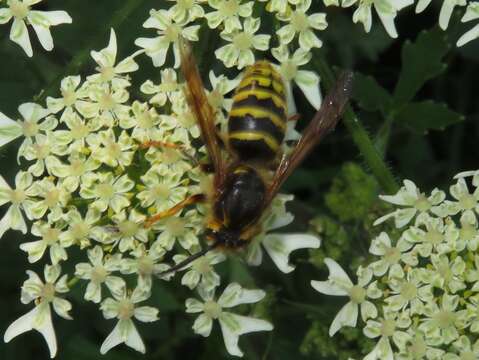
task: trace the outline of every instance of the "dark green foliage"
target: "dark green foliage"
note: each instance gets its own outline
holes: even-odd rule
[[[374,179],[366,173],[357,164],[351,163],[347,163],[342,168],[341,174],[334,179],[329,193],[325,197],[325,201],[326,205],[337,219],[343,222],[354,220],[361,220],[366,216],[373,202],[377,201],[377,185]]]

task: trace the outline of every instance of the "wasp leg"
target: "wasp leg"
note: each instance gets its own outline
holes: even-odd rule
[[[287,120],[288,121],[296,121],[301,119],[301,115],[299,114],[294,114],[290,116],[289,116]]]
[[[175,214],[185,207],[192,204],[205,201],[206,196],[202,194],[197,194],[189,197],[185,199],[176,205],[171,208],[161,212],[157,214],[146,219],[144,223],[144,227],[147,228],[151,227],[155,223],[164,218],[169,217]]]
[[[185,149],[183,145],[172,143],[157,141],[147,141],[140,144],[138,145],[142,149],[146,149],[151,147],[160,148],[167,148],[174,149],[179,151],[196,166],[200,165],[199,161]]]

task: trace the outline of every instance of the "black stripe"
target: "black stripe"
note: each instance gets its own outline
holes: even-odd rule
[[[285,133],[279,128],[268,118],[256,118],[250,115],[247,115],[243,117],[230,117],[228,121],[228,133],[240,131],[249,132],[254,132],[259,131],[264,132],[272,136],[280,143],[283,141]]]
[[[265,99],[259,99],[251,93],[247,98],[243,100],[235,101],[232,108],[234,109],[238,108],[253,107],[263,108],[264,109],[272,112],[285,122],[286,122],[286,116],[285,109],[277,106],[271,98]]]
[[[256,81],[246,86],[237,88],[235,94],[248,90],[260,89],[268,91],[273,92],[283,99],[285,99],[285,97],[284,92],[280,92],[276,91],[271,82],[271,86],[263,86],[259,84],[260,83]],[[282,85],[280,82],[279,83]]]
[[[276,152],[271,149],[263,140],[248,140],[248,141],[231,138],[229,141],[230,146],[235,150],[239,158],[243,161],[247,161],[252,159],[259,160],[271,160],[276,156]]]

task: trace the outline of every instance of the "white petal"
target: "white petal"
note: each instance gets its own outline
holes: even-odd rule
[[[10,33],[10,39],[22,47],[25,52],[27,56],[32,57],[33,53],[31,45],[29,38],[28,31],[25,23],[23,20],[19,20],[15,17]]]
[[[244,356],[238,345],[239,336],[246,333],[261,331],[271,331],[273,328],[272,324],[264,320],[247,317],[229,313],[222,313],[219,320],[226,348],[229,354],[237,356]]]
[[[144,354],[146,350],[143,342],[135,326],[131,320],[120,320],[117,324],[113,330],[105,340],[102,345],[100,351],[101,354],[105,354],[107,352],[112,348],[123,342],[130,347]]]
[[[333,281],[346,284],[349,286],[353,286],[353,284],[350,279],[346,273],[337,262],[330,258],[326,258],[325,257],[324,262],[327,266],[330,272],[329,277],[330,280]]]
[[[477,25],[475,26],[464,34],[459,38],[456,45],[459,47],[464,45],[469,42],[478,38],[479,36],[479,25]]]
[[[319,292],[327,295],[338,296],[348,296],[348,292],[345,289],[334,284],[329,281],[321,281],[311,280],[311,285],[315,290]]]
[[[352,302],[348,302],[338,313],[332,323],[329,330],[329,335],[332,337],[341,327],[348,326],[355,327],[357,322],[358,314],[358,305]]]
[[[45,50],[50,51],[52,50],[54,46],[53,43],[53,39],[50,31],[48,27],[46,27],[39,25],[32,24],[33,27],[35,31],[42,46]]]
[[[40,332],[43,336],[49,348],[51,358],[55,357],[57,350],[57,342],[51,318],[51,312],[48,304],[44,304],[35,307],[35,308],[12,323],[5,332],[4,339],[5,342],[9,342],[12,338],[25,332],[34,329]]]
[[[208,316],[205,314],[201,314],[195,321],[192,327],[192,328],[195,333],[200,335],[204,337],[208,337],[210,335],[212,328],[213,323],[212,318]]]
[[[22,135],[22,129],[20,125],[16,122],[9,118],[7,116],[0,112],[0,147],[10,142],[18,137]]]
[[[139,307],[134,310],[134,315],[137,320],[144,322],[151,322],[155,321],[159,319],[158,314],[158,309],[148,306],[141,306],[143,307]]]
[[[299,70],[294,80],[300,88],[310,103],[315,109],[319,109],[322,101],[322,97],[320,92],[319,83],[320,78],[315,72],[311,71]]]
[[[262,243],[270,257],[279,269],[284,273],[288,273],[294,270],[294,266],[289,265],[289,256],[292,251],[304,248],[319,248],[320,244],[320,240],[316,236],[305,234],[267,234],[264,238]]]

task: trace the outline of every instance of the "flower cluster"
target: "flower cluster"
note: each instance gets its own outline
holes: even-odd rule
[[[99,305],[105,319],[116,319],[116,324],[101,346],[101,354],[122,343],[140,352],[147,350],[134,323],[158,321],[160,309],[145,305],[158,282],[178,280],[178,284],[198,293],[202,301],[192,298],[186,299],[186,313],[200,313],[193,325],[194,332],[203,336],[210,335],[214,320],[218,320],[228,353],[238,356],[243,355],[238,346],[239,335],[251,332],[272,330],[270,322],[245,315],[229,312],[235,305],[256,303],[266,295],[263,291],[246,289],[235,283],[225,285],[214,267],[227,258],[221,251],[212,251],[183,267],[178,274],[162,272],[201,250],[206,245],[202,237],[211,204],[193,203],[173,213],[167,212],[186,199],[194,199],[197,194],[211,194],[213,177],[203,171],[200,164],[206,156],[204,148],[198,141],[200,130],[186,102],[183,83],[178,81],[178,69],[165,67],[161,71],[162,82],[158,85],[148,80],[141,87],[142,92],[149,95],[149,103],[130,100],[131,74],[138,69],[137,57],[145,53],[157,64],[163,64],[170,44],[177,55],[179,34],[194,41],[198,27],[184,25],[203,15],[202,7],[193,2],[194,7],[186,8],[176,4],[168,10],[153,11],[145,25],[159,28],[159,37],[153,41],[137,39],[140,46],[155,43],[163,46],[155,50],[148,46],[121,60],[117,58],[117,38],[112,29],[107,48],[90,53],[97,65],[95,73],[83,79],[79,76],[68,76],[61,82],[60,97],[47,97],[45,107],[35,103],[26,103],[19,106],[19,118],[15,121],[0,112],[0,146],[21,137],[18,157],[23,169],[17,173],[14,185],[0,177],[0,203],[6,211],[0,221],[0,236],[10,230],[29,232],[35,239],[19,244],[31,264],[45,264],[44,281],[32,271],[22,287],[22,303],[34,303],[33,309],[12,323],[5,333],[5,342],[33,328],[45,337],[52,357],[56,354],[57,344],[52,317],[53,313],[70,320],[71,304],[65,299],[71,287],[84,284],[84,299]],[[289,254],[296,249],[320,247],[319,238],[304,234],[270,234],[271,230],[287,225],[294,219],[284,206],[291,196],[279,195],[261,220],[262,230],[245,250],[244,258],[250,265],[260,265],[265,251],[282,272],[291,272],[294,268],[289,262]],[[224,123],[232,101],[231,96],[241,74],[233,80],[210,73],[209,101],[216,111],[218,124]],[[83,260],[74,264],[71,255],[73,251],[83,254]],[[259,22],[245,15],[253,28]],[[215,297],[221,287],[222,295]]]
[[[146,28],[156,30],[158,36],[151,38],[138,38],[135,42],[152,59],[154,66],[162,66],[165,62],[171,46],[174,54],[173,68],[179,67],[179,51],[177,41],[180,36],[192,41],[198,41],[198,31],[204,18],[211,31],[218,31],[223,42],[214,51],[216,57],[228,68],[242,69],[254,63],[258,53],[271,49],[272,56],[278,61],[278,66],[287,86],[288,99],[292,99],[291,82],[296,83],[314,107],[318,109],[322,101],[319,89],[319,77],[316,73],[303,68],[312,58],[311,49],[321,47],[322,43],[317,33],[327,28],[326,13],[311,13],[312,0],[271,1],[266,4],[256,4],[252,1],[230,0],[232,1],[210,0],[206,2],[194,1],[178,2],[168,10],[150,10],[150,16],[143,25]],[[261,12],[267,10],[275,14],[274,21],[278,28],[277,35],[272,39],[270,27],[263,25],[261,17],[253,17],[253,6],[261,6]],[[226,82],[227,78],[216,78],[216,74],[210,74],[210,78],[218,79],[212,83],[214,95],[221,97],[230,89],[228,84],[220,85],[220,79]],[[166,86],[160,87],[148,82],[144,90],[150,93],[169,93]],[[294,104],[291,100],[288,104],[290,113],[295,113]],[[159,96],[156,100],[164,101],[165,96]],[[173,79],[165,73],[163,78]],[[167,73],[172,74],[173,69]]]
[[[329,272],[327,281],[312,281],[311,285],[318,291],[329,295],[349,297],[349,301],[339,312],[330,326],[330,336],[334,335],[343,326],[358,327],[358,316],[362,319],[360,326],[367,337],[378,340],[376,346],[364,359],[475,359],[479,357],[478,324],[479,282],[479,258],[477,251],[479,244],[479,230],[477,217],[479,213],[479,170],[456,174],[456,181],[450,188],[451,199],[446,199],[446,193],[435,188],[429,197],[421,192],[412,181],[404,180],[404,186],[393,196],[380,196],[385,201],[399,207],[395,211],[377,220],[376,224],[394,218],[396,227],[402,231],[398,239],[392,239],[384,232],[371,241],[370,253],[378,259],[357,270],[358,282],[353,283],[343,269],[333,259],[325,259]],[[474,190],[470,192],[466,180],[471,177]]]
[[[5,24],[9,22],[13,19],[10,35],[10,39],[21,47],[29,57],[33,56],[32,46],[29,38],[27,25],[31,25],[37,35],[41,45],[45,50],[50,51],[54,48],[53,41],[49,27],[72,22],[72,18],[64,11],[39,11],[30,8],[43,0],[6,0],[6,4],[0,4],[0,5],[7,5],[7,7],[0,7],[0,24]]]

